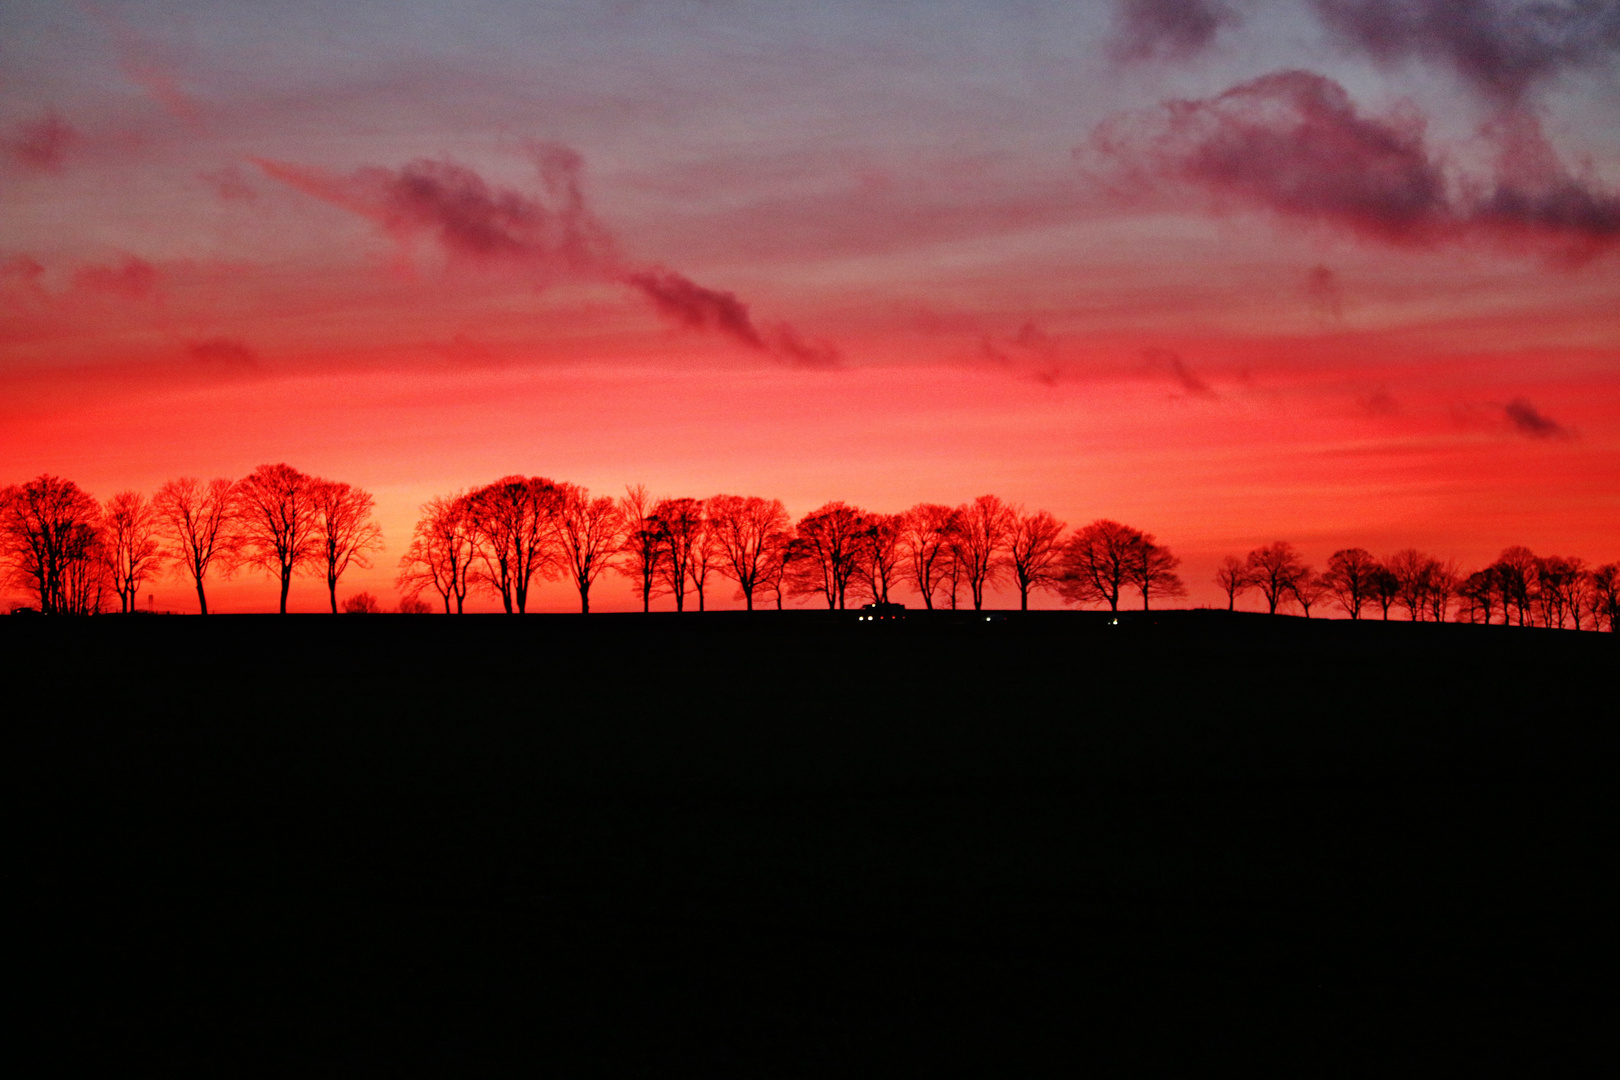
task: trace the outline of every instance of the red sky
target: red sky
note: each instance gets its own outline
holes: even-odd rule
[[[520,471],[608,492],[641,482],[660,495],[775,495],[800,515],[833,498],[885,511],[994,493],[1076,524],[1110,516],[1148,530],[1182,556],[1193,603],[1218,602],[1210,577],[1220,556],[1286,538],[1319,563],[1338,546],[1416,547],[1475,566],[1512,542],[1600,562],[1620,558],[1620,116],[1615,5],[1587,5],[1577,38],[1518,3],[1448,0],[1479,32],[1461,37],[1436,15],[1443,2],[1117,5],[589,4],[553,10],[491,1],[468,5],[291,4],[278,16],[239,4],[8,5],[0,61],[0,483],[55,472],[100,497],[182,475],[237,476],[276,460],[371,490],[390,548],[346,583],[393,600],[393,569],[424,499]],[[249,577],[217,588],[224,611],[272,607],[273,584]],[[631,606],[628,586],[613,578],[592,599],[602,609]],[[154,584],[159,606],[190,608],[183,582]],[[324,601],[315,580],[295,586],[294,606],[316,611]],[[542,605],[568,609],[561,586]]]

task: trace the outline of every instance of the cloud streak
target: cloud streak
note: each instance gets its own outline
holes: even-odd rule
[[[1517,433],[1533,439],[1544,440],[1568,440],[1574,437],[1573,432],[1536,409],[1530,402],[1523,398],[1514,398],[1503,407],[1505,416],[1511,428]]]
[[[591,210],[582,185],[583,160],[569,146],[534,142],[526,148],[538,175],[543,195],[492,184],[470,168],[445,160],[419,159],[397,169],[371,166],[345,176],[274,160],[252,159],[266,174],[302,192],[373,221],[398,242],[408,244],[427,238],[454,263],[487,268],[507,267],[544,275],[614,282],[632,290],[664,318],[680,326],[712,333],[795,366],[828,368],[839,366],[838,350],[825,343],[809,343],[784,323],[767,336],[755,323],[747,303],[731,292],[707,287],[668,267],[631,265],[621,256],[617,239]]]
[[[1446,63],[1474,87],[1500,104],[1517,104],[1534,87],[1574,69],[1595,66],[1620,54],[1620,2],[1609,0],[1540,0],[1530,3],[1507,0],[1311,0],[1318,15],[1341,45],[1384,62],[1417,59]]]
[[[1241,20],[1236,10],[1223,0],[1116,0],[1116,34],[1110,50],[1117,59],[1131,61],[1157,59],[1184,60],[1204,51],[1211,46],[1221,28],[1235,25]]]
[[[1532,118],[1519,114],[1489,130],[1502,151],[1494,177],[1452,176],[1443,158],[1428,148],[1423,117],[1410,109],[1381,117],[1362,115],[1339,84],[1315,72],[1288,70],[1262,76],[1210,98],[1167,102],[1157,114],[1116,118],[1099,127],[1077,155],[1101,163],[1104,175],[1158,189],[1199,188],[1214,196],[1217,209],[1238,205],[1264,209],[1296,221],[1320,224],[1392,245],[1427,246],[1449,242],[1482,242],[1515,247],[1534,245],[1558,257],[1580,261],[1614,248],[1620,240],[1620,195],[1572,175],[1558,159]]]

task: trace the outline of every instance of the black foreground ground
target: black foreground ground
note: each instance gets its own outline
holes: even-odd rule
[[[1190,612],[1120,618],[1077,613],[919,619],[877,627],[827,613],[501,617],[158,617],[0,620],[20,803],[15,873],[25,1076],[83,1063],[229,1075],[693,1075],[785,1076],[1061,1073],[1085,1063],[1118,1073],[1207,1060],[1315,1075],[1414,1066],[1449,1075],[1466,1061],[1551,1068],[1608,1027],[1617,638],[1589,633],[1346,622]]]

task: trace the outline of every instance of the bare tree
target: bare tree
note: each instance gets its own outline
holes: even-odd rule
[[[158,517],[152,504],[136,491],[125,491],[115,495],[105,503],[101,517],[104,548],[114,589],[119,597],[121,611],[126,614],[137,610],[137,598],[141,584],[158,569],[162,559],[162,548],[158,534]]]
[[[691,547],[691,557],[688,564],[688,575],[693,591],[697,597],[699,613],[706,610],[706,584],[709,577],[721,562],[722,554],[721,546],[714,533],[707,511],[706,500],[696,500],[699,507],[698,528]]]
[[[661,551],[657,567],[665,591],[674,597],[677,612],[683,612],[686,593],[704,531],[702,501],[689,497],[660,499],[653,509],[651,520]]]
[[[1253,586],[1251,571],[1246,561],[1230,554],[1224,558],[1216,573],[1215,581],[1225,592],[1228,597],[1228,611],[1235,611],[1235,597]]]
[[[589,592],[596,579],[610,564],[625,542],[625,518],[616,501],[605,495],[592,499],[586,489],[564,482],[562,508],[557,527],[563,561],[580,596],[581,613],[589,614]]]
[[[1454,560],[1441,561],[1433,559],[1429,568],[1427,600],[1429,616],[1436,622],[1443,622],[1447,619],[1452,599],[1457,595],[1462,581]]]
[[[951,538],[956,530],[956,510],[943,505],[922,503],[903,513],[899,540],[903,575],[919,592],[927,609],[933,609],[935,592],[944,580],[950,558]]]
[[[12,579],[35,596],[39,611],[45,614],[87,614],[99,611],[106,579],[97,503],[73,482],[49,475],[43,475],[30,482],[5,489],[0,495],[0,557]]]
[[[1610,563],[1598,567],[1589,574],[1590,588],[1588,606],[1595,628],[1601,630],[1605,628],[1612,633],[1620,629],[1620,564]]]
[[[1128,564],[1128,579],[1130,584],[1139,589],[1142,599],[1144,611],[1149,610],[1150,596],[1183,597],[1187,594],[1186,586],[1175,571],[1181,560],[1165,547],[1156,543],[1152,534],[1143,534],[1132,550]]]
[[[190,576],[196,588],[201,614],[208,614],[205,586],[206,577],[217,561],[228,573],[237,552],[238,538],[234,531],[236,499],[234,482],[220,477],[206,483],[196,478],[184,477],[163,484],[152,499],[161,535],[168,547],[168,556]]]
[[[375,596],[369,592],[363,591],[345,598],[342,611],[347,614],[377,614],[381,612],[381,605]]]
[[[546,478],[512,475],[477,489],[467,495],[470,512],[476,531],[476,555],[482,567],[477,580],[502,600],[506,614],[525,614],[529,589],[535,577],[546,578],[555,576],[559,568],[555,538],[557,518],[561,511],[562,493],[558,486]]]
[[[757,585],[758,590],[768,590],[774,595],[776,611],[783,610],[784,593],[791,587],[790,563],[800,552],[799,542],[793,531],[787,531],[778,536],[762,557],[760,564],[760,574]]]
[[[1437,564],[1433,558],[1415,549],[1409,548],[1394,553],[1385,566],[1399,584],[1396,600],[1408,610],[1410,621],[1421,621],[1428,607],[1428,598]]]
[[[1363,548],[1349,548],[1334,552],[1330,557],[1322,580],[1336,601],[1353,620],[1359,620],[1362,609],[1371,597],[1375,578],[1380,566],[1376,558]]]
[[[1062,548],[1060,537],[1066,525],[1044,510],[1028,515],[1020,507],[1014,509],[1013,524],[1008,546],[1008,564],[1020,594],[1020,609],[1027,611],[1030,592],[1035,590],[1054,587],[1058,579],[1058,561]]]
[[[1532,611],[1534,593],[1538,575],[1539,559],[1527,547],[1516,545],[1504,550],[1492,567],[1497,576],[1505,611],[1517,612],[1519,625],[1526,625]]]
[[[235,486],[236,515],[240,528],[244,561],[278,577],[280,585],[279,613],[285,614],[292,575],[318,557],[314,479],[285,464],[262,465]]]
[[[663,558],[663,545],[657,521],[653,517],[655,503],[642,484],[627,488],[626,495],[619,500],[620,510],[624,517],[626,531],[625,558],[620,571],[635,580],[643,603],[644,614],[649,611],[651,598],[656,594]]]
[[[780,500],[718,494],[707,501],[707,509],[712,533],[720,549],[718,568],[720,574],[738,583],[748,611],[753,611],[755,591],[766,584],[774,558],[785,548],[790,522],[786,509]]]
[[[1461,580],[1457,587],[1456,594],[1463,603],[1459,610],[1459,619],[1474,623],[1489,624],[1495,606],[1496,590],[1494,575],[1489,568],[1471,573]]]
[[[1563,628],[1573,609],[1577,629],[1579,629],[1579,591],[1584,583],[1585,565],[1582,559],[1556,556],[1549,556],[1537,560],[1534,596],[1536,609],[1542,625],[1551,628]]]
[[[975,610],[982,610],[987,588],[1000,574],[1003,568],[1002,556],[1013,528],[1015,519],[1012,510],[996,495],[983,495],[957,510],[957,547]]]
[[[370,494],[349,484],[316,478],[311,484],[311,494],[314,506],[316,559],[323,567],[333,615],[338,613],[336,590],[341,577],[351,565],[363,568],[372,566],[368,555],[382,549],[383,543],[380,527],[372,520],[374,501]]]
[[[1275,614],[1280,603],[1293,594],[1297,584],[1310,575],[1310,570],[1293,547],[1283,540],[1264,547],[1255,549],[1248,554],[1246,561],[1253,585],[1263,593],[1268,606],[1268,613]]]
[[[1309,620],[1312,607],[1331,594],[1331,589],[1324,575],[1307,574],[1291,587],[1291,593],[1302,609],[1304,616]]]
[[[1380,605],[1382,619],[1388,622],[1390,609],[1399,598],[1401,589],[1401,578],[1385,565],[1380,564],[1372,575],[1370,597]]]
[[[839,500],[824,505],[801,519],[797,527],[797,547],[789,565],[793,591],[800,595],[822,594],[830,609],[844,610],[849,584],[857,569],[861,536],[867,526],[867,515]]]
[[[1122,589],[1131,582],[1131,568],[1139,546],[1145,538],[1139,530],[1107,519],[1099,519],[1086,526],[1074,535],[1064,549],[1060,562],[1059,592],[1069,602],[1107,602],[1112,611],[1117,611]]]
[[[870,514],[867,518],[868,524],[861,537],[857,552],[857,567],[852,581],[861,593],[877,603],[890,603],[890,588],[898,583],[902,558],[900,543],[903,515]]]
[[[466,597],[469,591],[475,555],[476,528],[468,499],[459,493],[451,496],[436,496],[422,507],[422,515],[415,527],[411,544],[401,559],[396,585],[406,600],[414,600],[430,586],[440,595],[446,615],[450,613],[453,597],[456,614],[463,614]]]

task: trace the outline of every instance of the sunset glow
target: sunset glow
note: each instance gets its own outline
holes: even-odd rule
[[[1212,577],[1222,557],[1286,539],[1318,566],[1338,547],[1419,548],[1473,569],[1511,544],[1608,563],[1620,557],[1620,13],[1601,3],[1548,23],[1516,3],[1215,2],[1087,4],[629,3],[28,3],[0,15],[0,485],[59,474],[100,499],[181,476],[238,477],[276,461],[371,492],[387,548],[343,583],[393,602],[395,568],[427,499],[522,472],[617,496],[631,483],[667,496],[766,495],[798,517],[832,499],[884,512],[993,494],[1077,526],[1104,517],[1146,529],[1181,556],[1191,604],[1225,605]],[[274,584],[248,572],[212,587],[219,611],[271,610]],[[639,609],[627,580],[608,576],[591,596],[594,610]],[[195,610],[186,580],[167,576],[149,588],[158,609]],[[325,585],[314,575],[293,584],[293,610],[325,610]],[[572,589],[556,580],[530,610],[573,610]],[[1434,14],[1447,7],[1487,13],[1463,36]]]

